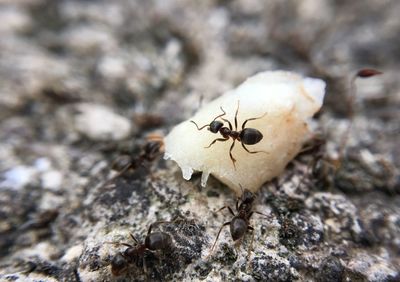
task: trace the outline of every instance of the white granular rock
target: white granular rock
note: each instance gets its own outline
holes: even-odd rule
[[[79,113],[76,115],[74,125],[76,130],[83,135],[93,140],[105,141],[110,140],[121,140],[127,138],[131,130],[131,125],[128,119],[113,112],[108,108],[101,105],[93,104],[88,104],[80,104],[77,108]]]

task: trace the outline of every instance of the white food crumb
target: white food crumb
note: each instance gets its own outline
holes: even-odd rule
[[[259,73],[249,78],[235,89],[228,92],[201,108],[192,118],[176,126],[165,138],[166,158],[176,161],[182,170],[183,178],[189,180],[194,171],[203,171],[201,182],[204,187],[210,173],[211,174],[240,194],[241,190],[240,185],[254,192],[264,183],[279,175],[290,161],[297,155],[303,144],[310,136],[309,121],[322,105],[325,89],[325,82],[319,79],[311,78],[305,78],[293,73],[281,71]],[[210,123],[214,118],[222,113],[221,106],[227,114],[222,117],[231,122],[234,128],[234,119],[238,104],[240,104],[238,114],[238,131],[242,130],[242,124],[246,119],[262,117],[248,122],[245,127],[259,130],[264,138],[256,144],[245,146],[251,151],[263,151],[264,153],[249,154],[237,140],[231,154],[236,160],[236,169],[229,155],[230,148],[232,144],[232,138],[224,142],[218,141],[209,148],[204,148],[217,138],[223,138],[220,133],[214,134],[205,128],[200,131],[189,121],[194,120],[200,127]],[[218,118],[227,128],[229,123]]]

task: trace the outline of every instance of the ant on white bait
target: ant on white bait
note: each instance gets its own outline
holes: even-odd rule
[[[235,127],[234,131],[230,121],[226,119],[222,118],[226,113],[221,106],[220,108],[223,113],[214,118],[212,122],[201,127],[198,126],[197,123],[192,120],[190,121],[196,126],[199,131],[207,127],[208,130],[213,133],[220,133],[223,138],[218,138],[211,142],[209,146],[204,148],[209,148],[218,141],[224,142],[232,138],[233,142],[230,148],[229,154],[235,168],[236,170],[236,164],[235,166],[236,159],[233,157],[232,152],[236,140],[240,142],[242,146],[248,153],[253,154],[263,152],[263,153],[268,153],[264,151],[251,151],[244,145],[253,145],[259,143],[263,138],[263,134],[258,130],[254,128],[245,128],[247,122],[263,118],[267,113],[259,117],[255,118],[250,118],[244,121],[240,131],[237,130],[238,126],[237,118],[239,109],[239,100],[238,104],[234,119]],[[223,122],[216,120],[220,117],[223,121],[228,123],[229,127],[225,127]]]

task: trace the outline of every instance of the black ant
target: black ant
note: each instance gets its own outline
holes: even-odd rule
[[[150,225],[148,232],[145,239],[145,243],[141,243],[130,233],[131,238],[135,241],[136,245],[132,245],[125,243],[117,243],[125,246],[128,248],[125,251],[117,253],[111,260],[111,271],[115,276],[119,276],[126,272],[130,265],[140,266],[142,261],[145,271],[146,269],[146,265],[144,259],[144,257],[146,250],[155,251],[161,251],[166,252],[170,251],[173,247],[173,243],[172,239],[170,235],[161,231],[151,232],[153,227],[161,223],[167,223],[164,221],[159,221]]]
[[[221,117],[227,114],[226,113],[221,106],[220,108],[223,113],[214,118],[214,120],[209,124],[207,124],[199,128],[196,122],[192,120],[190,121],[196,126],[199,131],[207,127],[208,130],[213,133],[220,133],[223,138],[218,138],[213,141],[205,148],[209,148],[218,141],[224,142],[232,138],[233,142],[230,148],[229,154],[235,168],[236,168],[235,161],[237,160],[233,157],[232,152],[236,140],[240,142],[242,146],[248,153],[253,154],[262,152],[267,153],[263,151],[251,151],[244,145],[253,145],[259,143],[263,138],[262,133],[258,130],[254,128],[245,128],[247,122],[263,118],[267,113],[259,117],[255,118],[249,118],[243,122],[241,130],[237,131],[238,124],[237,117],[239,109],[239,100],[234,120],[235,125],[235,129],[234,131],[230,121]],[[225,127],[223,122],[216,120],[220,117],[223,121],[228,123],[229,128]]]
[[[210,256],[217,242],[221,232],[224,227],[228,225],[230,226],[230,232],[233,240],[236,241],[240,239],[249,231],[254,232],[254,228],[249,223],[251,216],[255,213],[268,217],[268,216],[262,213],[257,211],[253,211],[253,207],[255,196],[252,192],[245,188],[240,198],[236,202],[236,208],[237,214],[235,214],[230,206],[225,206],[216,211],[218,212],[223,210],[226,208],[229,210],[233,217],[230,221],[224,223],[220,228],[214,243],[211,249]],[[243,187],[240,185],[241,189]]]

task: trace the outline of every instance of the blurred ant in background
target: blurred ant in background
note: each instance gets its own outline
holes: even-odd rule
[[[142,146],[138,155],[128,154],[120,155],[111,165],[112,169],[117,171],[117,174],[107,180],[104,186],[106,186],[115,179],[121,176],[125,173],[130,170],[135,170],[142,167],[149,170],[149,165],[163,154],[164,150],[164,146],[163,137],[155,134],[147,136],[147,142]]]
[[[328,176],[334,176],[341,166],[345,153],[346,146],[350,133],[353,124],[354,114],[353,106],[356,93],[356,80],[360,78],[363,79],[383,74],[382,72],[372,69],[361,69],[351,78],[350,85],[350,93],[347,97],[348,111],[348,117],[350,122],[343,136],[339,145],[339,150],[337,158],[331,158],[326,155],[326,138],[321,134],[317,135],[311,140],[310,144],[306,145],[298,155],[309,154],[313,156],[312,160],[307,171],[311,170],[312,174],[316,177],[320,177],[330,184],[334,181]],[[302,183],[303,179],[301,179],[299,185]],[[305,176],[309,174],[308,171]]]
[[[147,164],[152,162],[160,156],[164,152],[164,148],[163,137],[159,135],[150,135],[145,139],[147,139],[146,143],[142,147],[140,152],[138,156],[124,155],[119,158],[112,164],[112,168],[119,171],[119,175],[130,169],[136,169],[140,166],[146,166]]]

